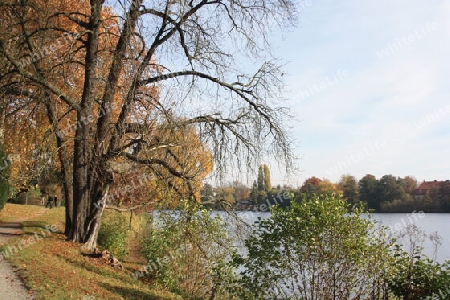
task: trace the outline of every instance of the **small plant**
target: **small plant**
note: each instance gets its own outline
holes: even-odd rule
[[[127,219],[124,215],[119,212],[113,211],[107,211],[103,217],[102,224],[99,231],[98,238],[98,244],[102,247],[107,249],[119,258],[123,258],[126,252],[126,242],[129,230],[128,225]]]

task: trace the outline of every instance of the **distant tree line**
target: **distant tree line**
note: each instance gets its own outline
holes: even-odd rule
[[[431,212],[450,212],[450,183],[447,181],[439,182],[435,185],[437,189],[422,191],[425,195],[418,195],[419,184],[413,176],[398,177],[391,175],[385,175],[378,179],[374,175],[368,174],[358,181],[353,175],[342,175],[338,183],[334,184],[328,180],[322,180],[314,176],[305,180],[300,189],[301,193],[309,195],[316,194],[337,193],[342,195],[350,203],[355,204],[359,202],[363,202],[367,208],[375,212],[383,212],[387,213],[420,211]]]
[[[211,203],[215,203],[214,208],[219,209],[222,204],[232,207],[240,203],[246,203],[253,205],[272,203],[280,192],[289,192],[293,201],[301,202],[303,196],[319,195],[333,193],[341,195],[351,204],[363,203],[366,208],[374,212],[382,212],[386,213],[419,211],[430,212],[450,212],[450,185],[448,181],[437,182],[433,190],[420,190],[420,185],[413,176],[397,177],[391,174],[385,175],[378,179],[373,175],[369,174],[358,180],[353,176],[348,174],[341,176],[340,180],[336,183],[313,176],[305,180],[299,188],[286,185],[273,187],[270,178],[270,171],[268,165],[261,165],[258,170],[257,178],[253,183],[251,188],[238,181],[214,188],[211,184],[205,184],[201,194],[202,201]]]

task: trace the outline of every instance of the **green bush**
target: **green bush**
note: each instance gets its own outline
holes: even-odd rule
[[[125,215],[119,212],[113,211],[106,211],[104,214],[98,236],[98,245],[106,249],[107,249],[119,258],[124,258],[126,251],[126,244],[129,231],[128,221]]]
[[[386,236],[384,230],[375,228],[375,222],[364,216],[362,207],[356,207],[349,213],[349,206],[341,196],[330,195],[310,196],[299,203],[292,203],[288,209],[273,208],[271,217],[267,219],[259,219],[251,237],[245,241],[246,253],[237,255],[233,258],[233,266],[240,271],[234,285],[231,289],[241,299],[384,299],[387,295],[384,273],[389,265],[389,246],[391,242]]]
[[[143,254],[149,262],[144,275],[154,278],[159,283],[167,287],[172,291],[182,295],[184,299],[232,299],[226,293],[225,285],[234,274],[231,267],[227,263],[234,249],[233,239],[228,236],[227,226],[219,216],[213,217],[208,210],[202,208],[199,204],[192,201],[182,201],[179,210],[160,212],[151,223],[148,235],[145,241]]]
[[[4,145],[0,144],[0,210],[3,209],[3,208],[7,201],[9,197],[9,191],[10,187],[9,184],[10,166],[10,162],[7,157],[7,156],[4,151],[3,146]]]

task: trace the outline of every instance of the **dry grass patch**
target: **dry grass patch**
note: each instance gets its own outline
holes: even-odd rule
[[[16,253],[9,257],[10,262],[19,269],[19,274],[24,280],[26,285],[38,299],[76,299],[81,300],[85,295],[93,298],[83,298],[88,299],[182,299],[171,293],[157,289],[150,285],[135,279],[131,276],[140,265],[124,264],[123,270],[110,267],[104,263],[101,258],[97,258],[84,254],[81,250],[81,244],[65,241],[64,235],[57,233],[49,233],[40,239],[23,247]],[[43,231],[46,225],[53,225],[58,228],[58,232],[62,232],[64,225],[64,207],[53,209],[47,209],[44,214],[32,218],[25,222],[24,230],[25,235],[12,240],[7,244],[16,246],[22,239],[27,239]],[[24,219],[24,215],[31,216],[34,208],[21,205],[25,212],[22,216],[17,211],[15,215],[18,219]]]
[[[104,264],[98,259],[83,255],[79,244],[66,242],[62,235],[54,235],[24,249],[11,258],[12,263],[21,269],[20,274],[24,279],[28,288],[32,290],[39,299],[81,299],[85,296],[92,296],[96,299],[178,299],[171,294],[152,290],[149,286],[131,277],[131,272],[127,270],[118,270]]]

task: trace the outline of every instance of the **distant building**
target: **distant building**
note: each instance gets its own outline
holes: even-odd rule
[[[450,180],[443,181],[439,181],[435,180],[433,181],[423,181],[414,191],[414,198],[418,200],[423,200],[427,196],[436,201],[448,200],[450,197]]]

